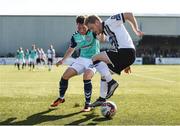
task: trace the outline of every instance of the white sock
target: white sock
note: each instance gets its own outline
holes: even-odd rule
[[[101,61],[102,62],[100,62],[96,64],[95,65],[95,66],[97,70],[101,75],[101,76],[105,78],[106,82],[110,82],[112,79],[112,77],[108,67],[107,64]]]
[[[51,65],[47,65],[49,66],[49,69],[51,69]]]
[[[102,98],[106,98],[107,92],[107,85],[108,87],[106,80],[102,80],[101,78],[100,87],[100,97]]]

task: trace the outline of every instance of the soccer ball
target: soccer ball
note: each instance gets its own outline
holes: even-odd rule
[[[108,101],[104,102],[101,106],[101,112],[103,116],[107,118],[111,118],[116,114],[117,108],[116,104],[113,102],[111,101]]]

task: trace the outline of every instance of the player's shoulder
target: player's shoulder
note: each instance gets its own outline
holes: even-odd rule
[[[120,21],[125,22],[124,19],[123,13],[119,13],[111,16],[106,20],[105,19],[105,24],[110,25],[116,23],[118,23]]]
[[[90,30],[88,30],[86,34],[86,35],[96,38],[97,34],[93,32]]]
[[[92,31],[88,29],[89,30],[85,33],[88,34],[93,34],[93,32]]]
[[[72,35],[73,36],[71,37],[76,36],[80,35],[78,31],[77,31],[73,33]]]

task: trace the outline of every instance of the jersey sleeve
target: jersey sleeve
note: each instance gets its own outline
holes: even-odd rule
[[[123,13],[119,13],[119,14],[114,15],[110,17],[107,21],[111,24],[117,25],[121,25],[121,24],[125,23],[125,21]]]
[[[74,37],[72,36],[71,40],[70,45],[71,48],[75,48],[77,46],[77,42],[76,44]]]

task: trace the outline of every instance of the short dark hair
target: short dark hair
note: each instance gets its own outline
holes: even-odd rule
[[[95,15],[91,15],[87,17],[85,21],[86,26],[88,23],[94,24],[96,20],[100,21],[101,22],[103,20],[99,19],[101,18]]]
[[[87,17],[83,16],[77,16],[76,21],[77,24],[84,24],[85,22],[85,18]]]

